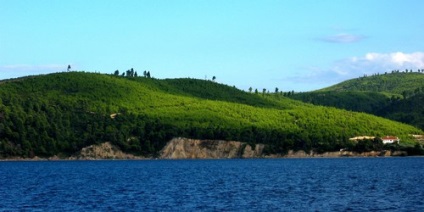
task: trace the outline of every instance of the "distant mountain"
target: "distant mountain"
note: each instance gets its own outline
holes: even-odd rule
[[[349,80],[326,88],[311,92],[299,93],[289,96],[293,99],[299,100],[317,105],[330,106],[353,111],[369,113],[405,123],[424,129],[424,120],[421,118],[424,113],[424,101],[422,97],[424,93],[424,74],[415,72],[403,73],[396,73],[377,75]]]
[[[355,148],[355,143],[348,138],[361,135],[371,135],[376,136],[393,135],[401,137],[402,145],[410,146],[415,143],[409,134],[422,134],[422,131],[414,127],[371,115],[346,111],[327,107],[315,106],[281,96],[248,93],[229,86],[210,81],[194,79],[173,79],[159,80],[154,78],[75,72],[66,72],[4,81],[0,81],[0,158],[18,157],[51,156],[67,157],[78,152],[85,147],[106,142],[116,146],[126,153],[151,157],[155,157],[168,141],[175,137],[183,137],[187,138],[242,141],[252,146],[261,143],[265,145],[264,154],[284,153],[290,150],[313,150],[319,152],[338,150],[342,148]]]

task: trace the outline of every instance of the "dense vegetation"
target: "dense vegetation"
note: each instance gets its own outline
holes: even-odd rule
[[[412,125],[421,129],[424,130],[424,88],[421,91],[404,99],[399,99],[395,101],[391,101],[388,105],[375,112],[375,114],[389,119],[394,120]]]
[[[140,155],[153,156],[173,137],[181,136],[190,138],[236,140],[243,141],[250,144],[261,143],[266,144],[266,153],[284,153],[291,149],[300,150],[333,151],[342,148],[355,148],[354,144],[347,138],[362,135],[398,135],[406,145],[414,145],[408,134],[422,134],[420,130],[413,127],[370,115],[311,105],[279,96],[279,98],[246,93],[235,88],[210,81],[191,79],[175,79],[159,80],[146,77],[111,75],[77,72],[67,72],[0,82],[0,157],[64,156],[72,155],[83,147],[93,144],[109,141],[118,146],[125,151]]]
[[[291,98],[318,105],[329,106],[354,111],[369,113],[405,123],[424,129],[424,121],[423,117],[424,113],[424,97],[424,73],[409,72],[407,73],[395,72],[390,74],[378,75],[349,80],[333,86],[313,92],[297,93],[289,97]]]
[[[380,74],[376,74],[372,76],[366,76],[354,79],[348,80],[338,84],[319,90],[320,91],[350,91],[373,92],[378,92],[387,94],[391,97],[396,94],[399,95],[407,96],[414,93],[416,89],[424,87],[424,73],[416,72],[399,72],[395,71],[391,73]]]
[[[346,109],[346,110],[363,112],[372,114],[376,111],[378,111],[390,104],[391,99],[385,95],[380,93],[374,92],[344,91],[346,92],[322,91],[317,91],[315,92],[311,92],[297,93],[289,97],[293,99],[299,100],[317,105],[330,106],[338,108]]]

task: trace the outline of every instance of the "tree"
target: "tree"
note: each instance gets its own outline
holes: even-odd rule
[[[277,95],[279,90],[278,87],[275,88],[275,92]]]
[[[134,69],[132,67],[130,70],[130,76],[133,77],[134,77]]]
[[[69,72],[71,68],[71,65],[68,65],[67,70]]]
[[[263,94],[263,96],[265,96],[266,90],[264,87],[262,92]]]
[[[116,70],[114,73],[114,75],[119,76],[119,70]]]
[[[252,91],[252,87],[249,87],[249,93],[253,92]]]
[[[258,94],[258,90],[256,88],[255,90],[255,94]]]
[[[143,76],[146,77],[147,77],[147,73],[146,69],[143,73]]]
[[[212,81],[215,81],[216,79],[216,77],[214,75],[212,78]]]
[[[148,71],[146,75],[147,78],[151,78],[150,71]]]
[[[137,71],[135,71],[134,76],[134,77],[138,77]]]

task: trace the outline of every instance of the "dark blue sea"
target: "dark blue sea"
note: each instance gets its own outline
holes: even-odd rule
[[[406,158],[355,158],[281,159],[207,160],[151,160],[129,161],[30,161],[0,162],[0,211],[424,211],[424,158],[404,157]]]

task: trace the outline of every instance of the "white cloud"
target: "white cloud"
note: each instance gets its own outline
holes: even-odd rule
[[[36,65],[20,64],[16,64],[14,65],[0,65],[0,79],[4,79],[15,78],[19,77],[32,75],[45,74],[57,72],[66,71],[68,65],[62,64],[56,64]]]
[[[365,55],[364,59],[370,62],[387,66],[387,65],[392,66],[398,68],[423,68],[424,66],[424,52],[416,52],[408,54],[406,53],[399,52],[395,52],[395,53],[384,54],[378,53],[369,53]]]
[[[357,35],[345,33],[339,33],[341,34],[332,35],[320,38],[319,40],[327,42],[336,43],[351,43],[358,42],[366,38],[365,36],[361,35]]]
[[[416,71],[418,69],[424,69],[424,52],[402,53],[404,52],[382,53],[378,53],[372,52],[359,57],[353,57],[337,61],[329,71],[339,74],[337,75],[344,75],[348,78],[358,77],[365,74],[369,75],[371,74],[389,72],[393,70],[403,70],[407,69]]]
[[[358,75],[380,73],[389,72],[393,70],[400,70],[411,69],[415,71],[418,69],[424,69],[424,52],[402,53],[404,52],[382,53],[376,53],[372,52],[360,57],[354,57],[338,61],[337,61],[332,69],[334,71],[339,67],[350,77],[358,77]]]
[[[376,53],[372,52],[361,56],[342,59],[334,62],[331,67],[327,68],[321,67],[303,68],[307,71],[304,74],[284,79],[290,81],[300,84],[305,84],[305,88],[308,87],[316,89],[326,87],[346,80],[368,75],[376,74],[378,73],[382,74],[386,72],[390,73],[393,70],[398,70],[403,71],[406,69],[416,71],[419,69],[424,69],[424,52],[402,53],[404,52],[382,53]],[[307,91],[312,89],[303,89]]]

